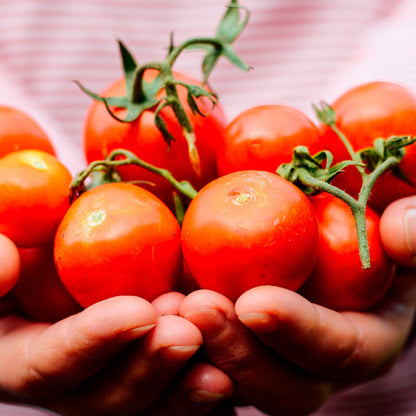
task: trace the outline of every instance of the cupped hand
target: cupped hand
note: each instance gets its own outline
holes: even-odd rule
[[[233,386],[230,378],[210,364],[198,363],[193,364],[190,359],[198,350],[202,342],[201,333],[193,324],[176,315],[158,315],[157,308],[141,298],[129,296],[121,296],[105,300],[54,324],[49,324],[30,321],[16,314],[5,314],[0,319],[0,400],[31,404],[45,407],[63,415],[157,415],[166,414],[166,406],[174,404],[170,415],[205,415],[231,394]],[[159,301],[160,308],[174,310],[180,298],[166,294],[166,307]]]

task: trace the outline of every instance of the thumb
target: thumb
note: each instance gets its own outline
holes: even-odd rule
[[[383,245],[388,255],[399,265],[407,267],[416,267],[416,195],[397,200],[389,205],[382,214],[380,224],[380,233]]]

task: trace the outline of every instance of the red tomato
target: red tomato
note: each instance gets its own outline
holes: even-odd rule
[[[2,234],[0,234],[0,297],[6,295],[15,285],[19,277],[21,265],[19,253],[17,248],[15,244],[9,238]]]
[[[366,214],[366,222],[370,255],[371,268],[367,269],[362,269],[358,248],[358,244],[354,220],[349,207],[341,200],[328,194],[320,194],[310,199],[316,211],[320,229],[319,254],[311,274],[301,289],[302,294],[311,301],[335,310],[364,310],[372,306],[382,298],[390,284],[393,276],[394,266],[383,250],[379,232],[379,216],[368,207]]]
[[[88,162],[102,159],[108,155],[111,150],[122,148],[129,150],[145,161],[158,167],[168,169],[177,180],[188,180],[197,190],[217,176],[215,157],[217,146],[221,142],[226,123],[221,107],[217,105],[215,109],[211,110],[212,104],[205,96],[197,100],[201,110],[207,116],[193,115],[186,101],[186,89],[178,85],[178,92],[195,132],[196,138],[195,144],[199,154],[201,165],[201,173],[200,177],[193,169],[189,158],[187,142],[171,109],[166,107],[161,114],[167,125],[168,129],[173,135],[175,139],[170,148],[157,128],[154,123],[154,110],[145,111],[138,119],[130,123],[123,123],[116,120],[109,114],[103,103],[96,101],[91,106],[86,118],[84,145],[86,157]],[[120,173],[125,181],[139,180],[152,182],[154,186],[141,185],[155,194],[171,207],[172,203],[172,187],[164,178],[145,169],[136,166],[120,167]],[[115,96],[124,95],[125,91],[124,79],[120,79],[104,91],[103,96]],[[197,84],[198,82],[183,75],[176,73],[176,77],[185,82]],[[149,81],[156,75],[155,71],[148,70],[145,75],[145,79]],[[120,117],[124,115],[125,109],[115,109],[114,112]]]
[[[56,322],[66,317],[79,312],[82,308],[75,301],[64,287],[57,273],[54,262],[53,249],[53,245],[47,245],[31,248],[23,248],[19,249],[22,266],[19,279],[14,289],[14,295],[19,305],[30,318],[37,321]]]
[[[46,132],[45,132],[35,120],[20,110],[4,106],[0,106],[0,157],[12,152],[25,149],[37,149],[55,155],[55,151]]]
[[[375,139],[380,138],[387,138],[394,135],[416,135],[416,96],[405,87],[386,82],[370,82],[356,87],[346,92],[332,104],[336,115],[336,123],[340,130],[346,135],[352,146],[356,150],[372,147]],[[390,203],[397,199],[416,193],[416,186],[411,186],[394,176],[391,172],[386,172],[378,181],[374,187],[369,202],[372,207],[380,212]],[[360,176],[354,167],[347,167],[344,172],[336,177],[333,183],[346,190],[353,195],[357,194],[361,186],[361,180]],[[334,154],[334,162],[350,158],[344,147],[333,131],[328,127],[323,127],[323,146]],[[400,164],[401,169],[412,182],[416,185],[416,145],[410,145],[405,148],[406,155]]]
[[[277,168],[283,163],[289,163],[292,159],[293,149],[297,146],[302,145],[307,146],[313,155],[317,150],[320,137],[319,130],[308,117],[296,109],[282,105],[263,105],[246,110],[237,116],[227,127],[223,145],[219,147],[217,154],[217,166],[219,174],[222,175],[241,170],[248,170],[253,169],[269,171],[275,173]]]
[[[59,276],[71,295],[84,307],[88,306],[98,301],[117,295],[134,295],[142,297],[150,301],[175,287],[181,261],[180,242],[180,226],[169,208],[150,192],[135,185],[124,183],[115,183],[95,187],[81,195],[69,208],[58,229],[55,242],[55,260]]]
[[[40,150],[21,150],[7,155],[0,159],[0,232],[12,239],[17,246],[36,246],[53,242],[55,232],[58,225],[69,205],[69,189],[72,178],[67,168],[54,156]]]
[[[204,187],[191,202],[183,220],[182,229],[182,247],[185,260],[190,272],[201,288],[211,289],[221,293],[233,300],[250,288],[261,285],[275,285],[296,290],[303,284],[311,270],[317,254],[318,226],[313,207],[308,199],[297,187],[275,174],[263,171],[240,171],[220,177]]]

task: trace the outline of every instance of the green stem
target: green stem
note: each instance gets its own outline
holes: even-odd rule
[[[336,187],[324,181],[317,179],[310,175],[306,169],[298,169],[298,178],[303,184],[317,190],[329,193],[345,202],[350,208],[354,219],[358,242],[360,259],[364,269],[370,268],[370,258],[365,217],[366,209],[366,205],[355,199],[347,193]]]
[[[343,143],[349,154],[352,160],[357,163],[356,167],[357,169],[360,173],[363,178],[367,175],[366,174],[364,167],[362,165],[362,161],[358,153],[355,152],[351,145],[349,141],[339,128],[337,126],[335,123],[330,123],[330,126],[332,129],[337,135]]]
[[[128,165],[136,165],[144,168],[163,177],[177,190],[190,199],[192,199],[196,196],[197,192],[188,181],[177,181],[168,170],[156,167],[136,157],[133,153],[123,149],[119,149],[111,152],[109,156],[106,160],[97,161],[93,162],[73,180],[70,188],[76,190],[83,186],[85,180],[89,177],[92,172],[103,168],[105,169]],[[124,159],[118,159],[121,155]]]
[[[371,191],[374,185],[374,184],[381,175],[393,167],[398,165],[401,160],[394,156],[390,156],[378,166],[377,165],[376,169],[369,174],[366,174],[363,180],[363,184],[359,194],[358,201],[363,204],[366,204],[370,196]]]

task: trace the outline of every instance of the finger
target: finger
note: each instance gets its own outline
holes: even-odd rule
[[[0,321],[0,369],[0,387],[29,396],[40,396],[57,393],[77,385],[101,369],[130,342],[144,335],[155,325],[156,315],[151,303],[136,297],[122,296],[109,299],[95,304],[78,314],[69,317],[55,324],[34,323],[15,316],[3,317]]]
[[[397,263],[403,266],[407,266],[412,267],[416,266],[416,196],[413,196],[401,199],[394,202],[387,207],[383,213],[380,220],[380,234],[385,249],[388,255]]]
[[[305,414],[318,408],[331,392],[328,385],[310,378],[307,374],[283,360],[268,347],[261,342],[251,331],[240,322],[234,312],[234,306],[231,301],[219,294],[208,290],[199,290],[190,294],[182,303],[180,309],[180,314],[195,324],[202,332],[204,339],[203,348],[212,363],[231,377],[235,383],[235,392],[239,398],[243,398],[265,412],[276,413],[284,411],[290,415]]]
[[[230,397],[233,391],[233,381],[223,372],[209,363],[204,363],[200,362],[193,365],[183,374],[181,382],[175,385],[157,404],[139,416],[163,416],[167,415],[174,416],[199,416],[208,414],[211,410],[216,409],[220,403]]]
[[[60,413],[61,409],[65,409],[65,414],[76,415],[102,416],[119,414],[126,415],[133,415],[151,406],[165,391],[176,375],[199,348],[202,342],[202,335],[194,325],[182,318],[172,315],[160,316],[153,330],[142,339],[131,345],[123,354],[119,356],[105,369],[69,397],[52,404],[52,408]]]
[[[259,287],[246,292],[237,300],[235,308],[240,320],[248,327],[267,345],[291,362],[315,374],[337,380],[359,381],[383,371],[391,365],[404,343],[409,332],[414,313],[414,306],[416,299],[416,280],[411,276],[403,276],[397,276],[389,292],[377,308],[368,312],[345,312],[339,313],[311,303],[297,293],[276,287]]]
[[[179,315],[179,308],[181,303],[185,297],[185,295],[181,293],[177,292],[170,292],[161,295],[152,301],[152,304],[158,316],[167,315]]]

